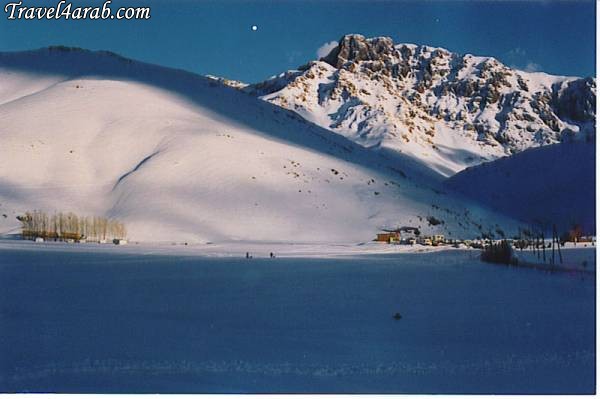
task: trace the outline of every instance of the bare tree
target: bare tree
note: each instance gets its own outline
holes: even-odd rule
[[[17,218],[22,224],[22,237],[25,239],[32,239],[38,237],[66,240],[70,239],[77,240],[85,239],[104,240],[111,238],[125,239],[126,235],[126,229],[124,224],[114,219],[108,219],[103,217],[91,216],[81,217],[71,212],[65,214],[61,212],[55,213],[50,216],[43,211],[38,210],[24,212],[26,213]]]

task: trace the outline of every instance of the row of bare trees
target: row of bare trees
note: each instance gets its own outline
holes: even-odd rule
[[[122,239],[126,238],[126,229],[123,223],[116,220],[102,217],[79,216],[71,212],[67,213],[60,212],[49,215],[43,211],[35,210],[18,217],[22,224],[22,235],[24,239],[32,239],[39,237],[46,239],[63,240],[71,239],[76,240],[103,240]]]

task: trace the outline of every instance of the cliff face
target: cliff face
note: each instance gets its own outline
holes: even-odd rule
[[[554,76],[543,73],[529,73],[509,68],[494,58],[455,54],[445,49],[407,44],[394,44],[390,38],[383,37],[368,39],[360,35],[345,35],[327,56],[258,84],[251,85],[244,89],[265,100],[295,111],[306,118],[368,147],[387,147],[414,156],[444,175],[451,175],[471,165],[519,152],[528,148],[570,140],[591,140],[595,135],[595,79]]]

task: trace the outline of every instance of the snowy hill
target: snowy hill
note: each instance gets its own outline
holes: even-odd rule
[[[420,226],[425,233],[438,232],[459,237],[473,237],[502,228],[506,233],[517,229],[512,220],[490,212],[461,197],[445,194],[437,177],[410,157],[393,151],[374,152],[332,132],[308,122],[296,114],[249,95],[220,80],[129,60],[111,53],[60,47],[20,53],[0,53],[0,206],[0,233],[18,232],[19,222],[14,218],[27,210],[65,211],[117,218],[126,224],[131,239],[154,241],[216,241],[239,240],[305,242],[358,242],[371,240],[379,229],[401,225]]]
[[[586,234],[595,234],[595,149],[593,145],[578,142],[557,144],[528,150],[521,153],[467,169],[448,179],[446,183],[447,187],[465,194],[484,204],[523,221],[528,221],[536,228],[544,228],[549,232],[553,223],[561,231],[565,231],[579,224]]]
[[[450,176],[466,167],[522,151],[528,148],[574,139],[584,139],[595,135],[595,79],[554,76],[543,73],[529,73],[509,68],[493,58],[456,54],[444,49],[410,44],[394,44],[390,38],[383,37],[368,39],[360,35],[345,35],[328,55],[301,67],[243,89],[265,100],[294,111],[316,124],[332,130],[366,147],[388,148],[411,156],[445,176]]]

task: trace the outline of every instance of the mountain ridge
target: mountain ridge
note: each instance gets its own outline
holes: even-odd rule
[[[528,148],[574,140],[593,140],[595,136],[595,78],[566,77],[520,71],[509,68],[492,57],[478,57],[468,54],[462,55],[440,48],[410,44],[396,44],[388,37],[366,38],[360,34],[343,35],[336,47],[321,59],[242,89],[265,100],[294,111],[310,121],[340,134],[366,147],[383,147],[408,154],[447,177],[467,167],[522,151]]]
[[[528,221],[534,229],[550,233],[555,225],[560,232],[571,230],[577,225],[585,234],[596,235],[595,147],[581,142],[570,142],[528,149],[512,156],[468,168],[451,177],[443,183],[446,188],[460,192],[481,203],[519,220]]]

